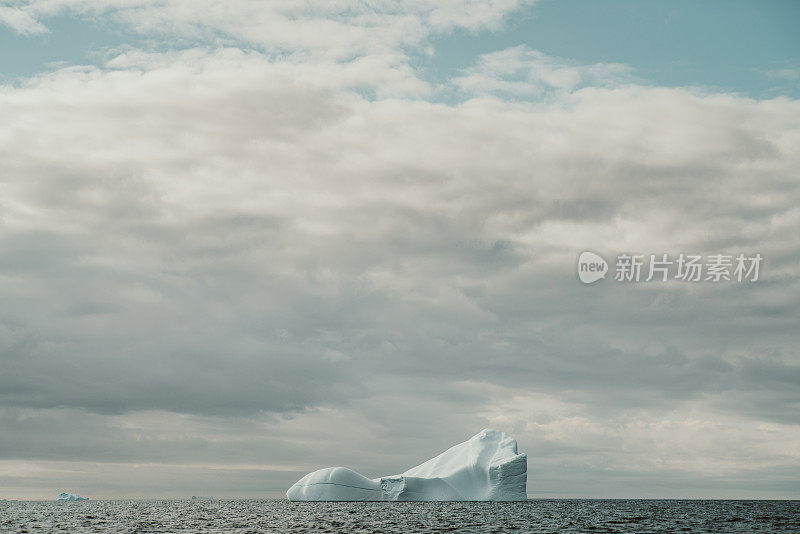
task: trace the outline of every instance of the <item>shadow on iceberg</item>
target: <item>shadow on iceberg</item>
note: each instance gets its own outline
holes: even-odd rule
[[[346,467],[331,467],[309,473],[291,487],[287,492],[288,499],[293,501],[526,501],[527,454],[518,454],[516,441],[504,432],[486,429],[466,441],[452,447],[438,456],[400,474],[370,479]]]

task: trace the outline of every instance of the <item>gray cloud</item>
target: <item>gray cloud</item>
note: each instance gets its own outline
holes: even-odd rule
[[[797,343],[800,192],[797,181],[800,103],[785,99],[759,101],[690,89],[665,89],[618,80],[619,68],[566,65],[537,53],[513,53],[516,88],[567,68],[589,75],[587,83],[565,84],[546,102],[508,102],[482,84],[461,84],[466,100],[445,105],[415,99],[363,98],[350,89],[367,82],[379,93],[397,82],[393,63],[375,71],[356,62],[306,62],[222,49],[159,54],[125,53],[101,69],[67,68],[0,89],[0,299],[0,452],[0,485],[21,494],[50,484],[83,481],[114,495],[138,495],[148,484],[172,495],[209,481],[209,464],[227,474],[215,491],[238,495],[276,492],[303,470],[342,463],[373,473],[396,472],[488,425],[514,432],[531,455],[532,492],[577,494],[578,479],[604,494],[629,495],[646,486],[662,497],[693,488],[723,496],[731,479],[745,480],[736,489],[791,494],[797,486],[772,474],[797,471],[798,375]],[[756,284],[619,284],[608,281],[586,288],[575,279],[575,259],[586,248],[603,253],[763,253],[763,278]],[[99,461],[127,474],[136,463],[158,465],[126,485],[100,476]],[[484,59],[464,76],[489,76],[492,57]],[[162,472],[178,473],[183,485],[154,485]],[[52,474],[71,462],[82,462],[77,475]]]

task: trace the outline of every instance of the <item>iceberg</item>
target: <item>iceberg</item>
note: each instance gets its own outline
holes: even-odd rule
[[[343,467],[332,467],[318,470],[304,476],[287,491],[289,501],[526,501],[527,455],[517,453],[517,442],[507,434],[501,431],[485,429],[466,441],[454,446],[437,456],[400,474],[370,479],[353,470]]]
[[[89,500],[89,497],[83,497],[77,494],[67,493],[63,492],[55,499],[58,501],[80,501]]]

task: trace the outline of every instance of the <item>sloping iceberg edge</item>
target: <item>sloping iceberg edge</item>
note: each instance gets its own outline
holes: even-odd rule
[[[370,479],[353,470],[343,467],[332,467],[318,470],[308,474],[293,485],[287,492],[289,501],[526,501],[527,455],[517,453],[517,442],[507,434],[501,431],[485,429],[466,441],[452,447],[441,454],[401,474]]]

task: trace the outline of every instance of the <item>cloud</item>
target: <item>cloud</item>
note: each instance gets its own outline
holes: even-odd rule
[[[6,6],[0,6],[0,24],[8,27],[19,34],[28,36],[40,34],[47,32],[47,28],[37,20],[28,12],[18,8]]]
[[[358,55],[377,55],[397,52],[401,47],[418,47],[432,34],[445,33],[455,28],[473,30],[497,28],[507,15],[530,1],[523,0],[416,0],[401,3],[385,0],[313,0],[302,2],[287,0],[258,1],[254,0],[232,0],[224,4],[186,0],[23,0],[6,9],[9,14],[0,21],[25,34],[44,31],[43,20],[56,15],[73,14],[81,17],[110,19],[133,31],[173,42],[177,39],[237,42],[247,46],[257,46],[269,51],[293,54],[304,51],[317,55],[342,60]],[[24,29],[36,27],[36,32]]]
[[[582,474],[602,493],[605,482],[618,496],[649,481],[668,480],[667,496],[706,477],[716,495],[737,477],[779,494],[774,470],[796,471],[797,378],[798,262],[800,102],[788,99],[757,100],[687,88],[662,88],[638,82],[624,65],[580,65],[519,47],[484,56],[444,87],[462,91],[456,103],[434,102],[438,88],[417,76],[401,49],[405,39],[388,33],[386,47],[371,42],[385,24],[423,25],[409,40],[451,27],[492,27],[516,3],[498,3],[496,12],[421,1],[406,13],[381,3],[374,10],[333,3],[321,28],[309,15],[307,32],[289,38],[264,32],[263,51],[219,45],[161,52],[129,49],[113,55],[100,67],[71,66],[0,87],[0,359],[0,393],[4,487],[41,487],[45,478],[30,462],[57,473],[72,458],[82,472],[58,480],[90,479],[114,495],[140,494],[157,476],[143,475],[137,490],[101,480],[102,465],[158,464],[190,484],[208,483],[205,465],[219,466],[248,494],[278,490],[298,472],[339,462],[376,474],[401,470],[488,425],[519,433],[521,449],[531,451],[532,488],[571,493]],[[586,288],[575,279],[575,259],[586,248],[602,254],[760,252],[766,260],[757,284],[617,284],[608,280]],[[257,42],[255,29],[235,29],[227,15],[171,3],[19,5],[42,15],[66,9],[125,18],[142,30],[170,19],[182,35],[220,19],[214,30]],[[265,12],[300,14],[294,4],[271,4]],[[308,49],[280,57],[266,45]],[[233,3],[230,17],[251,13],[247,3]],[[63,447],[44,441],[54,427]],[[758,466],[746,464],[752,450],[758,451]],[[740,443],[721,456],[723,443]],[[180,494],[177,482],[162,491]]]
[[[614,63],[600,63],[584,65],[549,56],[539,51],[528,49],[524,46],[518,46],[482,55],[474,66],[465,69],[462,75],[451,80],[458,88],[467,93],[482,95],[494,95],[517,98],[540,98],[553,92],[570,92],[582,87],[614,86],[633,81],[632,70],[628,65]]]

